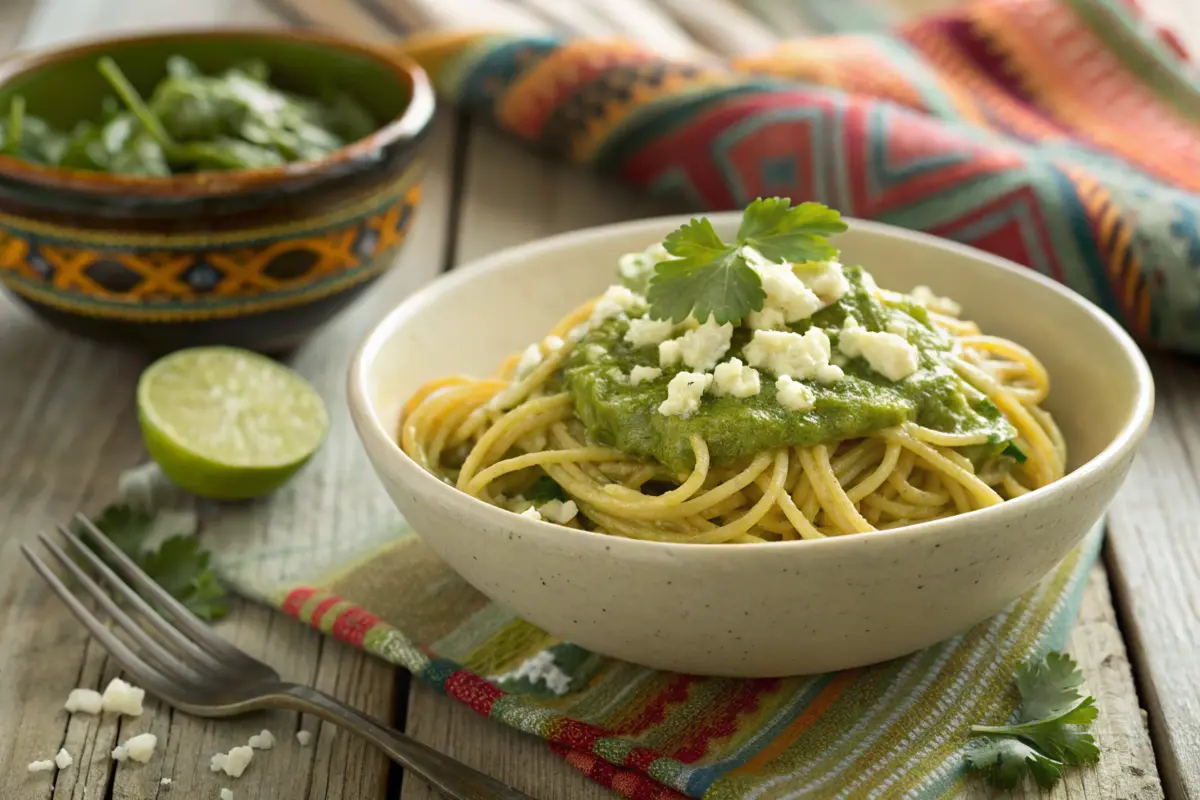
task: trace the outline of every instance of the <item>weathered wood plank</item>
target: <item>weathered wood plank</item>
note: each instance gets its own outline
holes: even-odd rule
[[[356,800],[383,796],[390,763],[374,749],[351,736],[288,713],[263,714],[230,721],[206,722],[175,713],[148,699],[146,715],[136,720],[69,718],[60,708],[68,690],[77,686],[102,687],[116,672],[111,663],[24,563],[17,546],[83,507],[96,507],[114,492],[116,473],[144,458],[133,410],[133,386],[146,361],[138,355],[66,337],[51,330],[5,298],[0,298],[0,359],[6,373],[0,391],[0,477],[6,490],[0,494],[0,711],[0,795],[3,800],[215,797],[222,786],[236,787],[238,799],[287,797]],[[375,319],[441,269],[446,238],[454,131],[452,121],[440,118],[426,152],[430,164],[422,208],[399,264],[367,296],[303,347],[293,363],[325,395],[333,417],[331,435],[320,455],[286,492],[253,508],[221,513],[220,524],[276,547],[298,536],[334,541],[338,524],[369,524],[395,512],[372,476],[350,425],[342,397],[345,370],[352,350]],[[219,630],[250,652],[277,666],[286,677],[318,686],[383,719],[390,719],[395,703],[394,669],[264,608],[240,603]],[[112,31],[168,25],[271,21],[269,12],[238,0],[214,0],[172,5],[150,0],[46,0],[35,12],[23,44],[32,48]],[[210,755],[244,742],[265,726],[280,740],[276,750],[258,756],[242,779],[219,779],[207,768]],[[160,736],[158,752],[150,764],[114,766],[109,754],[114,744],[144,730]],[[51,757],[64,743],[77,765],[56,775],[26,775],[28,761]],[[293,736],[299,724],[319,733],[310,748],[300,749]],[[158,784],[161,777],[173,778],[172,795]],[[5,6],[0,21],[21,19]]]
[[[1195,408],[1200,376],[1192,362],[1163,357],[1154,362],[1158,396],[1156,414],[1139,457],[1112,510],[1107,556],[1123,625],[1149,719],[1163,780],[1171,797],[1200,798],[1200,554],[1200,482],[1196,481],[1200,462],[1200,419]]]

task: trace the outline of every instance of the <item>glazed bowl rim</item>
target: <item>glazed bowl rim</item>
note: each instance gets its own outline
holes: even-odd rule
[[[19,53],[0,61],[0,87],[17,77],[87,53],[155,41],[238,38],[255,38],[297,41],[317,47],[340,51],[367,58],[392,71],[398,85],[406,86],[410,96],[403,110],[364,138],[353,141],[320,159],[290,163],[263,169],[201,172],[160,177],[116,175],[100,172],[35,164],[0,153],[0,175],[41,187],[99,197],[119,195],[149,198],[161,197],[182,200],[229,196],[265,188],[284,187],[338,174],[338,169],[370,157],[389,146],[409,138],[414,145],[430,126],[435,106],[434,92],[426,72],[413,60],[396,49],[389,50],[346,37],[312,31],[261,26],[222,26],[211,28],[194,26],[162,29],[133,34],[93,37],[62,46]]]
[[[1130,412],[1110,441],[1098,453],[1054,483],[997,505],[946,518],[885,530],[869,531],[819,539],[740,544],[697,544],[634,539],[561,526],[517,515],[462,492],[430,474],[402,450],[378,413],[369,387],[382,349],[418,310],[457,291],[485,273],[519,270],[523,261],[547,251],[583,245],[644,229],[668,230],[687,221],[690,215],[668,215],[573,230],[495,252],[442,276],[403,300],[372,328],[354,354],[348,374],[348,403],[358,432],[373,460],[381,457],[396,467],[395,474],[415,496],[438,496],[442,505],[465,507],[490,517],[498,529],[515,529],[536,537],[552,527],[555,535],[583,545],[600,541],[628,552],[675,557],[706,552],[777,552],[808,548],[852,548],[874,541],[897,543],[919,537],[968,533],[974,525],[1013,523],[1023,515],[1040,513],[1037,506],[1057,499],[1067,503],[1076,489],[1114,469],[1135,449],[1148,428],[1154,410],[1155,390],[1151,369],[1136,342],[1113,318],[1075,291],[1035,271],[973,247],[891,225],[844,216],[851,229],[908,240],[978,262],[982,269],[1013,273],[1039,290],[1053,292],[1094,319],[1115,343],[1132,368],[1134,378],[1129,389],[1133,396]],[[716,225],[736,223],[742,212],[716,212],[706,215]]]

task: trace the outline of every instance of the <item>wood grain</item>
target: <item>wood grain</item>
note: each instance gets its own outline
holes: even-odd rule
[[[196,720],[148,701],[146,714],[136,720],[65,715],[60,705],[75,686],[102,687],[117,671],[59,602],[37,580],[18,552],[18,544],[112,495],[118,472],[144,459],[133,408],[133,386],[146,361],[139,355],[65,337],[0,297],[0,431],[0,480],[6,489],[0,495],[0,721],[0,800],[92,800],[164,797],[215,798],[221,786],[236,788],[238,799],[275,800],[280,797],[343,800],[382,799],[390,763],[374,749],[351,736],[283,712],[217,722]],[[326,398],[333,416],[331,437],[319,457],[279,498],[220,518],[268,546],[286,545],[295,535],[335,543],[339,521],[352,526],[395,513],[371,474],[345,412],[341,394],[350,353],[373,322],[404,295],[440,271],[447,234],[455,125],[439,118],[426,152],[430,167],[422,208],[399,264],[367,296],[322,331],[296,355],[295,365]],[[394,669],[263,607],[240,603],[218,630],[293,679],[320,687],[378,717],[390,720],[395,704]],[[32,14],[24,46],[39,46],[112,31],[167,25],[270,21],[274,18],[260,6],[234,0],[166,4],[153,0],[45,0]],[[266,727],[280,740],[276,750],[258,755],[242,779],[218,778],[207,767],[211,755],[239,744]],[[158,754],[148,765],[115,765],[109,754],[116,743],[145,730],[159,736]],[[27,762],[52,756],[64,744],[77,763],[55,775],[25,773]],[[311,747],[300,749],[293,736],[299,724],[318,732]],[[4,7],[0,21],[19,20],[17,12]],[[353,514],[340,514],[340,502],[350,502]],[[161,777],[173,778],[170,791],[160,786]]]
[[[1200,377],[1194,364],[1165,356],[1154,363],[1158,395],[1155,418],[1125,486],[1112,509],[1107,553],[1123,624],[1149,718],[1164,782],[1172,798],[1200,798],[1200,515],[1196,514],[1200,504],[1200,423],[1196,409]]]

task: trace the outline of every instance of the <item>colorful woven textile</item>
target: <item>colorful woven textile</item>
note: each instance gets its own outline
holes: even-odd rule
[[[690,209],[734,209],[763,194],[819,200],[852,215],[919,229],[989,250],[1066,283],[1104,308],[1143,341],[1200,353],[1200,83],[1171,38],[1151,29],[1121,0],[982,0],[883,34],[842,35],[785,43],[770,53],[739,59],[727,69],[666,62],[623,42],[488,36],[433,38],[413,42],[409,50],[426,65],[445,99],[494,119],[500,127],[557,156],[594,167],[647,191],[668,194]]]
[[[917,21],[893,35],[867,34],[807,41],[721,69],[665,63],[628,44],[481,36],[413,42],[444,95],[551,153],[604,170],[645,189],[675,195],[695,209],[739,207],[760,193],[819,199],[849,213],[927,230],[999,253],[1068,283],[1101,304],[1141,337],[1183,350],[1200,351],[1200,197],[1200,94],[1180,55],[1114,0],[983,0],[949,15]],[[1099,529],[1036,588],[1006,611],[953,639],[899,660],[843,673],[774,680],[732,680],[659,673],[589,653],[545,635],[475,592],[434,556],[402,521],[357,512],[338,530],[336,546],[296,540],[289,530],[270,540],[247,540],[244,529],[209,532],[223,578],[237,589],[399,666],[491,719],[538,736],[584,774],[629,798],[953,797],[966,785],[963,757],[970,723],[1003,721],[1015,711],[1012,670],[1029,656],[1064,646],[1102,536]]]

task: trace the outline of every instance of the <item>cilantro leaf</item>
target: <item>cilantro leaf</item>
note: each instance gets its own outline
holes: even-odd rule
[[[147,513],[128,505],[110,505],[91,521],[100,530],[124,553],[136,562],[140,561],[142,545],[149,533],[154,519]],[[89,535],[85,527],[76,531],[78,536],[82,529],[84,538]]]
[[[648,294],[654,317],[681,322],[690,315],[699,320],[707,320],[711,315],[720,324],[737,322],[752,311],[761,309],[765,296],[759,276],[746,262],[738,248],[724,244],[707,219],[694,219],[664,239],[664,249],[677,258],[657,264]]]
[[[737,243],[755,248],[769,261],[801,262],[827,260],[837,256],[837,250],[827,240],[827,236],[844,232],[848,227],[840,218],[840,213],[819,203],[808,202],[792,207],[790,199],[776,197],[767,199],[759,198],[746,208],[737,237]]]
[[[744,249],[753,248],[769,261],[797,263],[833,258],[838,253],[825,237],[847,229],[838,212],[817,203],[803,203],[792,208],[790,198],[756,199],[745,209],[735,243],[725,243],[706,218],[693,219],[666,237],[662,246],[675,258],[656,264],[647,294],[653,318],[682,322],[689,315],[702,322],[712,316],[719,323],[737,323],[751,312],[761,310],[766,297],[759,276],[746,259]]]
[[[1014,679],[1022,700],[1019,720],[1026,722],[1050,716],[1056,716],[1076,704],[1080,697],[1079,689],[1083,683],[1082,673],[1071,657],[1062,653],[1050,652],[1043,662],[1032,661],[1017,667]]]
[[[1028,769],[1041,786],[1049,787],[1058,779],[1061,766],[1093,763],[1099,759],[1099,750],[1092,735],[1087,729],[1097,716],[1094,698],[1080,694],[1083,678],[1075,662],[1065,654],[1051,652],[1040,662],[1032,662],[1019,666],[1014,679],[1022,699],[1017,724],[996,726],[973,725],[970,732],[991,737],[987,742],[968,749],[966,757],[970,767],[981,771],[998,786],[1012,789]]]
[[[1009,442],[1002,452],[1001,454],[1010,457],[1018,463],[1024,463],[1027,459],[1026,455],[1014,442]]]
[[[140,566],[162,587],[200,617],[207,619],[215,619],[225,615],[228,611],[225,591],[217,581],[209,563],[210,554],[202,549],[195,536],[175,536],[164,541],[157,550],[146,553]]]
[[[211,620],[219,619],[228,613],[228,595],[217,579],[210,565],[210,554],[201,548],[197,538],[190,536],[172,536],[153,549],[146,549],[147,540],[153,530],[154,519],[150,514],[127,505],[110,505],[92,520],[96,527],[155,581],[201,619]],[[85,528],[77,525],[74,532],[86,543],[93,535]]]
[[[996,786],[1007,789],[1014,789],[1026,774],[1032,774],[1037,783],[1044,788],[1051,788],[1061,776],[1061,763],[1050,758],[1020,740],[1008,738],[1000,738],[984,742],[966,750],[966,758],[971,768],[981,771]]]

